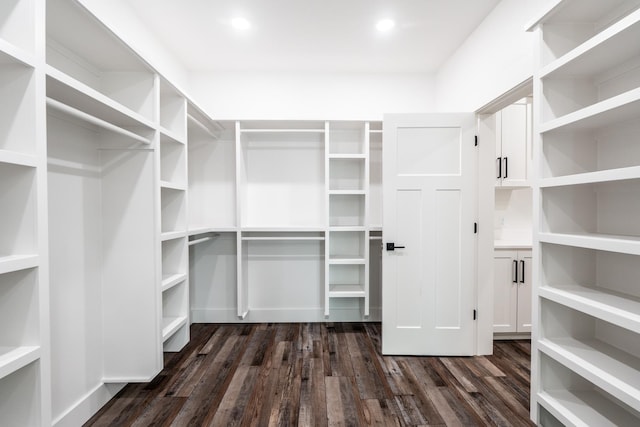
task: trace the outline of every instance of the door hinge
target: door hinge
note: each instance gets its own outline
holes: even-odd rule
[[[475,141],[474,146],[478,146],[478,137],[479,136],[475,135]]]
[[[476,222],[474,222],[474,228],[473,226],[474,232],[474,234],[477,234],[478,232],[478,223]]]
[[[473,311],[473,320],[477,320],[477,311],[475,308]]]

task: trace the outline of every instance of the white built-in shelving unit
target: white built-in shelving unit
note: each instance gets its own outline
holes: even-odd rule
[[[191,303],[191,313],[193,321],[218,322],[259,321],[318,321],[337,318],[345,320],[379,319],[380,263],[370,263],[370,250],[381,257],[381,205],[372,206],[371,193],[376,204],[381,202],[381,175],[382,135],[380,122],[267,121],[212,122],[195,112],[189,120],[188,164]],[[370,275],[375,278],[375,315],[370,317]],[[378,223],[371,224],[367,213],[371,208]],[[377,231],[374,240],[369,239],[369,229]],[[374,159],[373,174],[370,173],[370,157]]]
[[[532,375],[532,417],[543,425],[638,425],[640,421],[640,293],[636,280],[640,275],[640,228],[637,220],[640,215],[640,144],[637,140],[640,123],[640,1],[561,0],[557,2],[534,24],[539,40],[538,59],[539,65],[534,78],[537,122],[535,164],[534,208],[536,212],[534,239],[534,321]]]
[[[176,86],[159,73],[75,0],[11,0],[0,4],[0,168],[0,310],[0,414],[0,424],[14,426],[81,425],[128,382],[150,381],[163,367],[163,351],[179,351],[188,341],[192,321],[246,322],[265,321],[380,320],[380,287],[382,126],[380,122],[274,121],[216,121],[208,116]]]
[[[327,141],[328,215],[329,225],[325,250],[326,263],[325,282],[325,317],[330,315],[331,300],[340,298],[361,299],[364,316],[369,316],[369,245],[368,196],[370,180],[369,175],[369,122],[329,122],[328,126]]]
[[[1,3],[0,8],[0,113],[0,197],[2,207],[0,213],[0,416],[2,425],[39,426],[48,421],[50,414],[48,323],[48,270],[46,226],[46,167],[43,161],[45,112],[44,105],[37,102],[44,97],[44,76],[38,65],[43,53],[36,29],[41,26],[44,16],[44,2],[40,0],[16,0]]]
[[[160,288],[162,313],[161,332],[164,351],[178,351],[184,347],[189,340],[190,333],[189,308],[188,253],[188,218],[187,207],[188,181],[187,166],[188,160],[187,137],[187,99],[164,78],[159,78],[159,151],[160,183],[161,251],[161,275]]]

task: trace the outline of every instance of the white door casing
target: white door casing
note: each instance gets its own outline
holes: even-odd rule
[[[477,153],[474,145],[475,127],[475,115],[471,113],[449,113],[445,114],[385,114],[383,136],[383,236],[383,283],[382,350],[384,354],[429,355],[474,355],[476,334],[474,315],[476,281],[475,277],[476,241],[474,230],[477,208]],[[397,250],[385,250],[389,244],[396,244]]]

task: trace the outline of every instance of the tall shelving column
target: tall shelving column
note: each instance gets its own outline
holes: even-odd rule
[[[538,33],[538,68],[534,77],[536,132],[534,164],[534,278],[531,418],[543,425],[640,425],[640,261],[640,143],[637,136],[640,129],[640,0],[563,0],[557,2],[532,26]]]
[[[364,316],[369,316],[369,223],[368,216],[369,206],[368,202],[369,184],[369,122],[329,122],[328,127],[327,145],[328,181],[328,195],[329,225],[325,250],[326,263],[325,292],[325,317],[330,315],[331,300],[341,298],[358,299],[362,300],[362,311]]]
[[[180,351],[189,340],[189,295],[188,272],[187,193],[187,108],[186,98],[161,77],[159,87],[159,138],[160,176],[162,277],[161,286],[162,312],[162,339],[164,351]]]
[[[0,5],[0,69],[0,197],[3,201],[0,216],[0,421],[7,425],[36,426],[50,423],[49,384],[47,261],[46,220],[46,180],[44,95],[43,52],[41,48],[44,22],[44,2],[40,0],[16,0]]]

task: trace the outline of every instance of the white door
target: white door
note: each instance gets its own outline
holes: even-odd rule
[[[474,233],[477,205],[477,149],[474,145],[475,119],[473,113],[455,114],[385,115],[383,137],[383,283],[382,350],[384,354],[429,355],[474,355],[475,341],[475,324],[474,320],[476,239]]]
[[[507,186],[520,186],[527,185],[528,168],[528,140],[529,142],[527,121],[528,108],[526,103],[517,103],[504,108],[501,113],[501,150],[502,168],[499,172],[502,178],[502,185]]]

